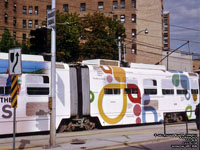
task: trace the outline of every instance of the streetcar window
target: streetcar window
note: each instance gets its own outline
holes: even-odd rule
[[[153,86],[157,86],[157,81],[155,80],[153,80]]]
[[[165,95],[173,95],[174,94],[174,90],[172,89],[162,89],[162,94]]]
[[[49,77],[47,76],[43,76],[43,83],[49,83]]]
[[[191,93],[194,94],[198,94],[198,89],[191,89]]]
[[[155,80],[150,79],[146,79],[143,81],[144,87],[145,88],[149,88],[147,89],[155,88],[157,85],[157,81]]]
[[[0,94],[4,94],[4,87],[0,87]]]
[[[157,89],[144,89],[144,94],[149,95],[156,95],[157,93]]]
[[[136,88],[126,88],[125,91],[126,94],[138,94],[138,89]]]
[[[49,77],[48,76],[34,75],[30,75],[26,76],[26,83],[35,83],[33,84],[40,83],[49,83]]]
[[[182,89],[180,90],[181,89],[177,90],[177,94],[179,95],[183,94],[187,94],[187,89]]]
[[[104,93],[107,94],[120,94],[120,89],[104,89]]]
[[[107,94],[113,94],[112,91],[112,89],[104,89],[104,93]]]
[[[120,94],[120,89],[113,89],[115,95],[116,94]]]
[[[174,86],[171,80],[167,79],[162,79],[161,81],[161,85],[162,89],[173,89],[174,87]]]
[[[28,87],[27,90],[28,95],[48,95],[49,93],[49,88],[45,87]]]
[[[11,87],[5,87],[5,93],[6,95],[11,93]]]

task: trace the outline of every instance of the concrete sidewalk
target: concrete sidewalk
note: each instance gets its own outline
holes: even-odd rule
[[[117,147],[129,145],[134,144],[144,144],[142,143],[148,144],[158,142],[176,140],[183,140],[184,137],[191,136],[196,136],[197,138],[199,132],[196,129],[195,123],[188,123],[189,133],[187,136],[186,133],[186,129],[185,124],[172,125],[168,125],[166,129],[167,134],[163,134],[164,130],[163,124],[155,125],[140,126],[120,128],[105,129],[101,129],[89,131],[72,132],[68,132],[57,134],[56,139],[56,146],[50,148],[48,147],[49,143],[49,135],[39,135],[19,137],[16,138],[16,149],[39,150],[49,149],[60,150],[81,150],[85,149],[89,150],[98,149],[108,149],[114,146]],[[13,138],[0,138],[0,150],[7,150],[12,149],[13,143]]]

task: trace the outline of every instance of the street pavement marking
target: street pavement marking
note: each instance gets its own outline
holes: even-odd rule
[[[101,149],[108,150],[117,149],[122,148],[136,146],[141,145],[145,145],[157,143],[167,142],[177,140],[179,139],[180,140],[179,138],[173,138],[175,139],[170,138],[169,140],[169,138],[164,140],[156,140],[144,141],[132,144],[126,143],[126,145],[122,144],[114,146],[109,146]]]

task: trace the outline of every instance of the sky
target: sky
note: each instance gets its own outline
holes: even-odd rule
[[[186,45],[180,49],[182,51],[194,53],[194,55],[199,55],[200,58],[200,0],[164,0],[164,11],[169,11],[170,13],[170,39],[171,37],[170,43],[170,47],[171,49],[175,49],[182,45],[183,44],[188,41],[191,41]],[[181,27],[187,27],[185,28],[179,28]],[[176,26],[181,26],[179,27],[174,27]],[[191,28],[192,29],[187,29],[187,28]],[[177,39],[179,40],[174,40]]]

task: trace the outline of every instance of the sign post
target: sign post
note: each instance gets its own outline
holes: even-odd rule
[[[51,33],[51,91],[49,95],[49,104],[51,104],[50,113],[50,138],[49,143],[50,147],[55,147],[56,145],[56,0],[52,0],[52,9],[47,12],[47,28],[49,28],[52,30]]]
[[[18,76],[16,75],[20,75],[22,72],[21,54],[21,49],[19,48],[15,49],[10,49],[9,52],[9,57],[8,55],[9,61],[9,74],[10,74],[12,79],[11,88],[11,95],[10,93],[11,99],[11,106],[14,110],[13,111],[13,150],[15,150],[15,143],[16,127],[16,116],[17,100],[17,88]]]

